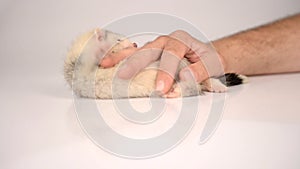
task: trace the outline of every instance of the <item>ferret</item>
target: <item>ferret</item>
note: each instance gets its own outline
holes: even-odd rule
[[[79,36],[73,43],[67,54],[64,65],[64,75],[65,79],[77,96],[89,98],[100,99],[148,97],[161,95],[155,91],[155,81],[159,65],[159,61],[154,62],[130,80],[124,80],[117,78],[116,72],[123,61],[111,68],[103,68],[99,66],[100,61],[106,54],[110,52],[114,53],[126,48],[132,47],[133,43],[129,39],[124,36],[104,29],[97,28]],[[216,78],[210,78],[201,83],[191,82],[177,82],[173,85],[172,92],[173,92],[172,97],[180,97],[193,96],[201,94],[205,91],[214,92],[225,92],[228,86],[238,85],[246,82],[246,78],[245,76],[232,73],[228,73],[223,76]],[[186,60],[183,60],[179,66],[175,77],[175,81],[178,81],[178,72],[184,67],[190,63]]]

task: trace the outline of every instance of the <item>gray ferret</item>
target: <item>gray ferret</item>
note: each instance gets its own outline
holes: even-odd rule
[[[158,96],[158,94],[155,90],[155,81],[159,63],[159,61],[154,62],[130,80],[123,80],[118,78],[115,74],[123,61],[111,68],[103,68],[99,67],[99,60],[108,52],[117,52],[128,47],[133,45],[133,43],[123,36],[119,34],[111,32],[107,30],[97,28],[80,36],[76,39],[68,52],[64,65],[64,77],[76,95],[82,97],[102,99],[121,98],[146,97],[153,96]],[[173,97],[195,96],[202,93],[202,91],[217,92],[224,92],[227,90],[227,86],[231,86],[241,84],[246,81],[246,77],[242,75],[238,75],[234,73],[228,73],[223,76],[218,78],[210,78],[199,84],[195,82],[178,82],[173,85],[172,92],[176,94],[171,96]],[[183,60],[178,69],[178,72],[190,62]],[[174,79],[178,81],[178,73]]]

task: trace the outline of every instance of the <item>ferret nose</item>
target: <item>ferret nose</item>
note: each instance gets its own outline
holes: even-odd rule
[[[132,44],[134,45],[132,46],[137,47],[137,44],[135,43]]]

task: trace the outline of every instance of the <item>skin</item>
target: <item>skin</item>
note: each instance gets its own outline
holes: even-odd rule
[[[174,75],[180,60],[185,57],[192,63],[189,66],[181,70],[179,74],[180,80],[195,80],[200,83],[210,77],[218,76],[229,72],[233,72],[246,75],[255,75],[281,73],[300,72],[300,14],[299,14],[256,28],[214,41],[211,45],[203,43],[194,38],[186,32],[179,30],[172,33],[168,36],[161,36],[140,48],[130,47],[103,59],[99,65],[110,68],[125,58],[129,57],[122,69],[118,73],[119,78],[128,79],[155,60],[161,59],[160,69],[156,79],[156,89],[164,94],[169,92],[174,81]]]
[[[272,74],[277,73],[283,73],[300,72],[300,14],[298,14],[278,21],[273,23],[243,32],[237,34],[229,37],[218,40],[213,43],[216,48],[223,58],[226,72],[231,72],[233,71],[241,74],[250,75]]]

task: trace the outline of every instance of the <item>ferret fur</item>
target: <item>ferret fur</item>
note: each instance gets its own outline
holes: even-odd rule
[[[83,34],[76,39],[68,52],[64,65],[64,77],[76,95],[82,97],[102,99],[121,98],[143,97],[156,96],[159,94],[155,92],[155,81],[159,64],[159,61],[154,62],[145,69],[139,73],[131,80],[124,80],[117,78],[116,73],[123,61],[111,68],[103,68],[99,67],[99,63],[102,57],[108,52],[116,52],[130,46],[132,44],[128,39],[121,35],[102,29],[96,29]],[[176,94],[175,97],[200,95],[203,90],[214,92],[224,92],[228,88],[217,79],[211,78],[199,84],[192,82],[178,82],[173,86],[173,90]],[[235,84],[240,84],[245,81],[245,77],[241,75],[231,76],[236,74],[229,75],[238,83]],[[190,62],[183,60],[179,67],[175,79],[178,80],[178,72]]]

